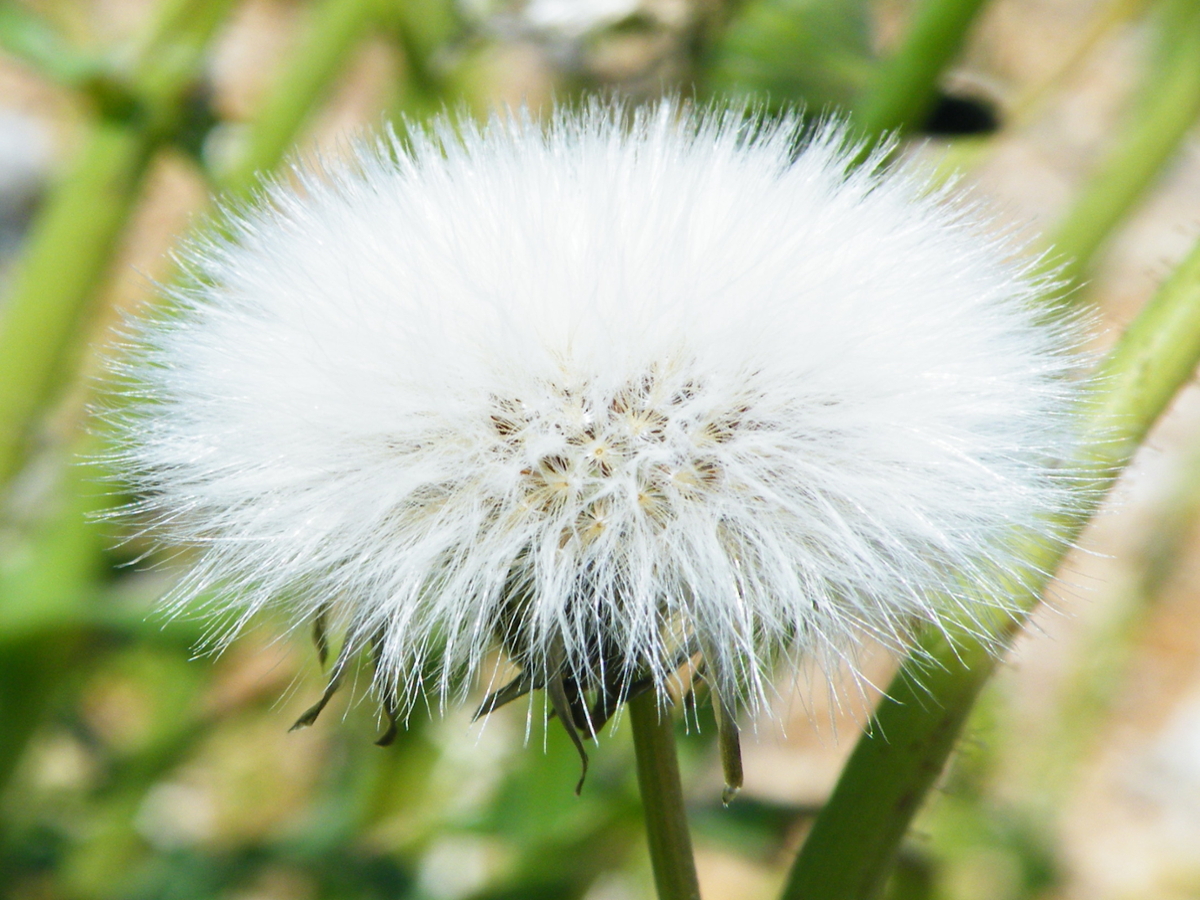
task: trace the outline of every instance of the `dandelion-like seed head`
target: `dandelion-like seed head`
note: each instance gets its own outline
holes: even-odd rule
[[[700,113],[670,102],[632,113],[600,102],[540,125],[519,114],[478,126],[441,120],[427,135],[361,146],[352,163],[271,187],[256,204],[229,217],[228,235],[191,246],[191,283],[137,325],[124,369],[136,399],[117,416],[123,438],[118,460],[163,540],[198,547],[197,561],[174,595],[180,603],[204,594],[244,618],[273,603],[346,638],[331,690],[351,651],[371,646],[386,708],[401,715],[424,691],[443,696],[464,690],[499,646],[522,674],[494,691],[482,710],[543,687],[571,733],[591,734],[632,691],[665,691],[673,674],[690,659],[729,708],[763,703],[781,653],[837,657],[864,634],[898,645],[918,622],[968,621],[997,606],[1030,575],[1017,560],[1022,540],[1055,540],[1052,518],[1072,505],[1059,460],[1069,457],[1078,365],[1076,325],[1053,320],[1038,283],[974,208],[930,188],[912,171],[857,167],[836,126],[801,135],[792,120],[771,125],[735,111]]]

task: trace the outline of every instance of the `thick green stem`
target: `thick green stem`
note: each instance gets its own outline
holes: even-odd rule
[[[143,175],[158,144],[169,134],[183,106],[205,46],[227,11],[232,0],[176,0],[160,20],[159,30],[171,32],[170,37],[155,33],[133,75],[139,107],[105,115],[88,138],[71,170],[52,193],[32,228],[26,253],[17,270],[0,319],[0,483],[6,482],[20,466],[32,422],[66,377],[69,357],[89,316],[91,303],[135,203]]]
[[[900,47],[876,69],[854,107],[854,118],[860,128],[872,138],[888,132],[920,126],[930,111],[936,96],[937,80],[944,69],[957,55],[972,23],[984,0],[922,0]]]
[[[700,894],[683,799],[672,720],[666,710],[660,710],[656,694],[648,691],[627,704],[636,754],[638,779],[646,825],[649,848],[659,900],[699,900]]]
[[[335,78],[344,70],[346,58],[367,33],[378,11],[380,0],[325,0],[313,9],[300,44],[280,78],[277,86],[257,113],[249,129],[244,148],[234,164],[217,178],[220,188],[234,192],[242,192],[253,186],[257,177],[275,168]]]
[[[0,484],[10,478],[20,464],[30,423],[49,395],[65,380],[63,360],[73,343],[90,298],[104,274],[118,238],[130,214],[152,147],[139,131],[125,123],[101,122],[92,134],[73,169],[52,194],[29,235],[28,250],[19,268],[0,321]]]
[[[1062,276],[1074,284],[1083,279],[1097,250],[1156,180],[1165,164],[1172,158],[1200,115],[1200,5],[1191,0],[1167,0],[1160,11],[1160,35],[1158,51],[1147,71],[1133,116],[1117,143],[1084,186],[1066,216],[1049,238],[1054,251],[1049,264],[1063,264]]]
[[[973,703],[995,667],[994,644],[1006,644],[1019,629],[1023,618],[1036,606],[1048,575],[1016,593],[1012,601],[1023,611],[1021,617],[994,616],[991,641],[975,638],[964,626],[951,641],[935,630],[926,632],[891,684],[867,734],[862,737],[792,868],[783,895],[784,900],[868,900],[878,895],[909,822],[942,770]],[[1082,471],[1081,481],[1092,490],[1090,507],[1062,522],[1064,534],[1074,540],[1089,520],[1104,488],[1110,486],[1179,388],[1190,378],[1200,360],[1200,248],[1199,244],[1133,323],[1099,369],[1098,388],[1084,420],[1080,457],[1073,464]],[[1032,545],[1026,557],[1031,572],[1052,573],[1065,553],[1063,546]]]

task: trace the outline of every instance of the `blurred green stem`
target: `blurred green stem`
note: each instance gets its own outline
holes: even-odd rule
[[[230,168],[219,174],[217,181],[220,189],[242,194],[256,183],[257,178],[275,168],[333,81],[344,71],[346,59],[369,31],[379,10],[379,0],[323,0],[312,9],[301,41],[271,94],[256,115],[249,129],[244,147]]]
[[[683,799],[672,719],[668,710],[660,709],[656,693],[651,691],[633,699],[627,704],[636,755],[638,779],[654,876],[659,900],[699,900],[700,894]]]
[[[34,418],[66,378],[67,360],[134,205],[143,176],[157,146],[177,125],[203,51],[230,6],[231,0],[174,0],[160,17],[131,80],[138,103],[131,108],[106,109],[66,176],[51,194],[33,226],[0,320],[0,484],[8,481],[20,466]]]
[[[1019,617],[992,615],[990,640],[982,640],[967,624],[955,630],[952,640],[936,629],[927,629],[893,681],[794,864],[782,896],[786,900],[869,900],[877,895],[912,817],[942,770],[971,707],[995,667],[994,645],[1007,645],[1037,603],[1049,577],[1061,561],[1067,545],[1043,544],[1029,547],[1027,572],[1046,573],[1014,589],[1013,603],[1023,612]],[[1095,390],[1083,417],[1081,449],[1071,468],[1077,469],[1085,508],[1060,522],[1065,538],[1076,539],[1113,482],[1178,389],[1190,378],[1200,360],[1200,248],[1198,244],[1135,320],[1100,367]]]
[[[895,130],[904,130],[920,126],[928,115],[936,97],[937,81],[944,68],[956,57],[971,25],[984,0],[922,0],[899,48],[876,68],[853,108],[854,118],[859,127],[872,139]]]
[[[78,324],[107,267],[113,248],[130,214],[152,148],[139,129],[124,122],[102,121],[96,126],[71,170],[56,188],[35,223],[0,320],[0,484],[8,480],[22,463],[29,424],[52,392],[65,380],[60,371]]]
[[[1061,276],[1076,286],[1085,276],[1096,252],[1137,201],[1155,181],[1164,165],[1172,158],[1200,114],[1200,4],[1192,0],[1163,0],[1159,9],[1159,33],[1156,51],[1145,75],[1132,117],[1115,146],[1083,187],[1066,216],[1049,238],[1053,249],[1047,265],[1062,263]]]

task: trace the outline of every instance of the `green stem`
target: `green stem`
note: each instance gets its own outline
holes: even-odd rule
[[[1148,67],[1132,120],[1119,138],[1118,142],[1081,190],[1068,213],[1049,238],[1054,252],[1048,264],[1065,263],[1060,275],[1076,285],[1085,277],[1094,255],[1135,204],[1154,183],[1200,115],[1200,5],[1191,0],[1166,0],[1160,11],[1160,42],[1153,64]]]
[[[69,375],[71,355],[91,311],[90,306],[136,200],[141,181],[158,144],[167,137],[181,109],[207,42],[222,20],[232,0],[177,0],[159,22],[162,29],[177,27],[170,41],[158,35],[148,43],[147,55],[135,69],[139,108],[101,118],[65,179],[52,192],[32,228],[26,253],[19,265],[0,319],[0,485],[10,479],[24,459],[26,440],[35,417]]]
[[[636,756],[638,779],[654,876],[659,900],[699,900],[700,894],[684,804],[671,716],[664,710],[660,710],[656,693],[647,692],[627,703]]]
[[[243,192],[253,186],[260,175],[275,168],[335,78],[344,70],[346,58],[367,33],[378,11],[380,0],[325,0],[311,11],[305,33],[288,66],[280,76],[277,86],[254,118],[243,150],[233,165],[218,178],[219,186],[226,191]]]
[[[1017,591],[1013,601],[1022,612],[1019,617],[993,616],[991,641],[978,638],[965,625],[949,640],[939,630],[927,629],[891,684],[867,734],[861,738],[792,869],[782,896],[786,900],[868,900],[878,895],[909,822],[943,768],[974,701],[996,665],[994,646],[1007,644],[1036,605],[1049,576]],[[1096,392],[1084,418],[1082,450],[1073,464],[1082,472],[1081,483],[1091,489],[1087,508],[1061,522],[1067,539],[1075,539],[1093,514],[1103,490],[1110,486],[1178,389],[1190,378],[1200,360],[1200,248],[1198,244],[1121,338],[1099,369]],[[1027,554],[1028,571],[1052,573],[1065,553],[1064,546],[1036,545]]]
[[[984,0],[924,0],[918,8],[900,47],[876,68],[854,107],[854,118],[861,129],[873,138],[894,130],[903,130],[919,126],[931,110],[936,94],[937,80],[944,69],[957,55],[972,23]]]
[[[63,363],[87,311],[85,302],[93,296],[131,211],[152,149],[139,130],[124,123],[103,121],[96,127],[72,170],[57,187],[34,224],[0,322],[0,484],[8,480],[22,462],[29,425],[48,398],[68,377]]]

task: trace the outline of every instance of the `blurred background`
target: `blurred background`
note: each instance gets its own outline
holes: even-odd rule
[[[572,793],[579,762],[564,736],[518,702],[473,725],[469,708],[419,711],[389,749],[372,745],[381,725],[362,678],[340,693],[314,728],[289,734],[290,723],[321,694],[325,680],[306,636],[260,620],[220,656],[196,655],[206,623],[165,617],[153,606],[187,559],[146,557],[147,542],[94,515],[122,500],[95,461],[89,417],[121,313],[154,301],[154,282],[172,279],[171,250],[211,212],[213,194],[244,198],[259,173],[290,159],[344,154],[354,137],[393,121],[402,132],[448,106],[482,116],[496,106],[526,104],[536,112],[595,90],[642,100],[670,93],[850,115],[866,135],[900,129],[902,149],[973,192],[1035,253],[1054,243],[1077,302],[1095,307],[1098,350],[1115,337],[1200,234],[1200,3],[1194,0],[958,0],[958,31],[914,44],[924,3],[887,0],[0,0],[0,478],[0,836],[0,895],[18,900],[322,900],[336,898],[647,900],[652,891],[627,727],[601,736],[581,798]],[[1189,386],[1154,433],[977,707],[960,750],[906,842],[888,897],[948,900],[1200,898],[1200,420],[1200,391]],[[724,809],[710,712],[679,734],[702,885],[709,900],[772,898],[876,699],[854,686],[831,692],[820,674],[782,683],[774,718],[745,723],[746,790]],[[895,662],[864,647],[866,671],[884,686]],[[926,71],[888,102],[887,90],[924,65]]]

